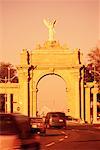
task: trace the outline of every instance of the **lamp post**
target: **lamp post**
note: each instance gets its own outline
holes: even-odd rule
[[[7,112],[7,93],[6,89],[7,77],[5,77],[5,112]]]
[[[8,81],[10,84],[10,67],[8,66],[7,70],[8,68]]]

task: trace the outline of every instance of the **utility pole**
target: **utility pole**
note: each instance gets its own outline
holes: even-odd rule
[[[7,70],[8,68],[8,81],[10,84],[10,67],[8,66]]]
[[[5,114],[7,111],[7,93],[6,89],[7,77],[5,77]]]

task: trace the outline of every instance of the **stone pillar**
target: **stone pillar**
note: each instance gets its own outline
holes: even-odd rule
[[[35,87],[33,90],[33,109],[32,116],[35,117],[36,117],[37,105],[37,89]]]
[[[10,113],[11,111],[11,103],[10,94],[7,94],[7,103],[6,101],[7,105],[7,113]]]
[[[25,66],[21,66],[18,68],[19,80],[20,87],[19,98],[19,102],[22,103],[21,108],[21,113],[25,115],[28,115],[28,66],[27,66],[23,65]]]
[[[80,90],[79,87],[79,81],[80,77],[79,68],[78,69],[74,69],[72,72],[72,78],[69,79],[72,81],[71,84],[72,88],[71,89],[71,95],[69,96],[73,96],[72,95],[74,96],[70,98],[72,99],[73,98],[72,104],[71,104],[73,111],[74,109],[72,116],[74,116],[76,118],[80,119],[80,97],[79,93],[80,95],[79,90]]]
[[[98,90],[94,85],[93,91],[92,89],[93,95],[93,123],[97,123],[97,94]]]
[[[76,95],[75,100],[76,98],[75,107],[75,116],[76,118],[80,118],[80,104],[79,91],[79,82],[78,80],[75,84],[74,82],[75,86],[75,97]]]
[[[19,93],[19,89],[18,91],[14,92],[13,97],[13,112],[19,112],[20,113],[21,112],[21,108],[19,102],[20,98],[19,100],[19,94],[16,93]],[[16,109],[20,108],[19,109],[19,110]]]
[[[23,49],[20,56],[20,64],[21,65],[17,66],[18,71],[19,85],[20,85],[19,98],[20,99],[19,102],[21,103],[21,107],[20,109],[22,114],[27,115],[29,115],[29,107],[28,103],[29,105],[28,100],[28,76],[29,62],[29,53],[27,49]]]
[[[81,118],[83,122],[84,120],[84,90],[83,85],[84,87],[83,82],[82,80],[81,85]]]
[[[23,114],[28,115],[28,91],[27,93],[28,89],[28,85],[27,81],[25,82],[24,82],[23,95],[23,107],[24,105],[23,110]]]
[[[91,122],[90,117],[90,87],[86,87],[85,90],[85,122],[86,120],[89,124]]]

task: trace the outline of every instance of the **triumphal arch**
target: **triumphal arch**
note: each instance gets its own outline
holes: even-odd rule
[[[94,122],[96,122],[97,116],[97,112],[96,95],[98,91],[95,83],[88,83],[84,86],[84,65],[82,59],[83,55],[80,49],[71,49],[66,46],[61,45],[60,42],[55,39],[54,34],[55,36],[55,31],[54,27],[56,22],[56,20],[52,21],[46,20],[44,18],[44,23],[48,30],[48,40],[44,42],[44,44],[40,44],[36,45],[34,49],[32,50],[23,49],[20,55],[20,64],[15,67],[17,67],[19,83],[9,83],[11,82],[0,83],[0,94],[5,95],[4,101],[5,103],[5,112],[17,112],[30,116],[36,116],[37,114],[37,104],[38,98],[37,100],[38,86],[39,82],[46,76],[51,75],[55,75],[62,79],[64,82],[66,87],[66,91],[65,95],[66,99],[66,108],[65,113],[76,118],[82,119],[84,121],[91,122],[91,114],[90,109],[92,105],[93,110],[93,114],[92,118]],[[92,92],[93,94],[93,100],[91,104],[90,92],[91,93]],[[63,102],[61,98],[61,106]]]
[[[82,55],[81,50],[77,49],[72,50],[65,46],[62,46],[59,42],[55,40],[54,36],[55,32],[54,27],[56,20],[52,21],[53,22],[44,19],[44,23],[48,29],[49,35],[47,42],[46,40],[43,45],[38,45],[31,51],[26,50],[28,49],[23,49],[21,53],[20,61],[21,61],[19,66],[17,66],[18,72],[19,82],[20,88],[19,92],[20,98],[20,111],[31,116],[36,116],[37,108],[37,94],[38,90],[37,87],[39,82],[44,76],[49,75],[56,75],[63,79],[66,85],[66,102],[67,100],[66,107],[66,111],[67,115],[69,115],[73,116],[77,118],[83,118],[83,108],[84,110],[83,101],[84,97],[83,96],[83,72],[82,67],[83,69]],[[62,104],[62,99],[61,102]]]

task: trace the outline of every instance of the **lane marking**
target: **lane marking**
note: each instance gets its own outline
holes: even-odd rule
[[[63,132],[62,130],[61,133],[65,134],[64,130]]]
[[[89,133],[95,133],[95,131],[89,131]]]
[[[96,129],[100,129],[100,127],[95,127]]]
[[[63,138],[61,139],[59,139],[59,141],[63,141],[65,139]]]
[[[66,138],[68,138],[68,136],[63,137]]]
[[[73,131],[81,131],[78,129],[70,129]]]
[[[47,147],[51,146],[55,144],[55,142],[52,142],[46,145]]]

